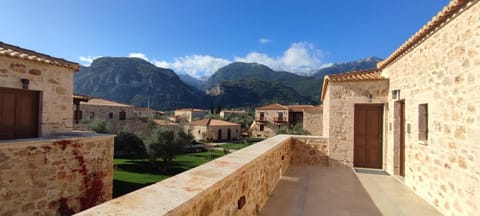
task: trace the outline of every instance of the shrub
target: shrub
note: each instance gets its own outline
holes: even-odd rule
[[[91,130],[96,132],[97,133],[110,133],[111,131],[111,126],[109,123],[102,119],[95,119],[91,121],[90,120],[88,127]]]

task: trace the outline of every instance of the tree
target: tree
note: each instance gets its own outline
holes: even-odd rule
[[[284,134],[301,135],[309,135],[311,134],[307,131],[303,129],[303,124],[297,124],[290,128],[289,128],[285,126],[280,126],[278,130],[277,129],[277,134]]]
[[[189,130],[186,132],[183,127],[179,127],[174,129],[169,129],[157,127],[148,135],[144,138],[144,142],[147,147],[147,151],[152,162],[155,162],[158,157],[162,158],[162,171],[166,172],[168,168],[169,163],[179,154],[183,153],[184,146],[190,143],[194,139]]]
[[[109,123],[102,119],[98,119],[96,118],[89,122],[88,127],[91,130],[96,132],[97,133],[110,133],[111,131],[111,126]]]
[[[146,149],[144,143],[136,134],[122,131],[115,136],[114,141],[114,155],[117,156],[122,156],[122,155],[135,158],[144,158],[146,155]]]

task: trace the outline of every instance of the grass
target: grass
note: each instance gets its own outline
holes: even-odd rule
[[[200,153],[195,153],[180,155],[175,158],[169,165],[167,172],[162,172],[160,168],[160,163],[161,159],[159,158],[156,165],[152,164],[148,159],[114,159],[114,170],[113,193],[114,198],[162,180],[200,165],[209,161],[209,152],[202,152]],[[211,151],[212,160],[225,154],[221,151]]]
[[[253,143],[231,143],[227,144],[221,145],[221,147],[227,148],[229,149],[238,150],[246,147],[252,144]]]

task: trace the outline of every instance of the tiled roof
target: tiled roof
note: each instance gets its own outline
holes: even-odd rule
[[[324,99],[327,87],[329,82],[337,82],[358,81],[362,81],[381,80],[385,80],[385,78],[381,76],[381,71],[380,71],[376,69],[372,69],[370,70],[356,71],[338,74],[330,75],[328,75],[324,77],[324,81],[322,89],[322,100]]]
[[[73,94],[73,96],[72,96],[74,100],[83,101],[87,101],[91,99],[91,98],[92,97],[83,95],[77,94]]]
[[[305,109],[304,112],[323,112],[323,106],[319,105],[321,106],[314,106],[310,108]]]
[[[256,110],[288,110],[288,107],[282,105],[277,103],[273,103],[275,104],[272,104],[260,107],[257,107]]]
[[[201,120],[193,121],[192,120],[191,125],[198,126],[239,126],[239,124],[230,122],[217,119],[203,119]]]
[[[452,0],[448,5],[444,7],[441,11],[419,30],[413,35],[402,45],[397,49],[388,57],[382,62],[378,64],[378,69],[382,69],[400,57],[406,52],[407,52],[418,43],[425,39],[427,37],[433,32],[444,25],[445,23],[465,6],[472,5],[479,0]]]
[[[298,112],[302,112],[306,110],[307,109],[313,108],[315,106],[311,105],[286,105],[286,107],[290,110],[288,111]]]
[[[205,112],[205,110],[193,108],[182,108],[174,110],[177,111],[186,111],[201,112]]]
[[[0,56],[4,56],[14,58],[26,60],[36,62],[63,67],[74,70],[78,72],[80,67],[78,63],[68,61],[64,59],[54,57],[16,46],[0,42]]]
[[[104,99],[98,98],[93,98],[86,102],[81,102],[81,104],[86,105],[90,105],[107,106],[124,107],[131,107],[133,108],[134,106],[117,102]]]

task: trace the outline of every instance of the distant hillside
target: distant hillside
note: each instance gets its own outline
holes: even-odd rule
[[[294,104],[312,104],[317,102],[307,97],[302,96],[293,89],[279,82],[273,81],[266,81],[254,79],[241,79],[237,80],[224,81],[207,92],[211,96],[211,100],[215,104],[221,104],[224,108],[243,107],[249,107],[263,105],[271,103]]]
[[[314,73],[313,77],[320,79],[323,79],[325,75],[342,73],[346,72],[362,70],[371,69],[376,68],[376,64],[380,61],[382,61],[382,59],[372,56],[374,57],[369,57],[367,58],[349,62],[341,63],[336,63],[329,67],[328,67],[321,69],[315,73]]]
[[[179,78],[185,83],[189,85],[198,89],[199,90],[203,90],[205,86],[206,81],[199,80],[187,74],[178,74]]]
[[[207,81],[205,85],[208,90],[226,81],[235,80],[258,80],[276,82],[281,83],[283,86],[294,89],[297,93],[303,97],[309,97],[310,101],[314,101],[314,103],[319,103],[318,99],[321,91],[321,87],[323,80],[320,80],[309,77],[300,76],[289,72],[281,71],[275,71],[265,65],[254,63],[235,62],[221,68],[212,75]]]
[[[181,107],[190,107],[202,105],[202,99],[204,94],[195,88],[185,84],[180,79],[172,70],[168,69],[159,68],[148,62],[137,58],[115,57],[105,57],[96,59],[89,67],[81,67],[80,72],[75,73],[74,82],[74,89],[76,93],[100,97],[113,100],[138,106],[146,107],[149,103],[152,108],[163,110],[169,110]]]

